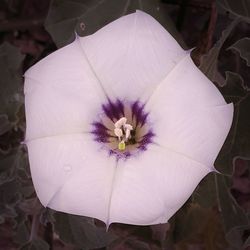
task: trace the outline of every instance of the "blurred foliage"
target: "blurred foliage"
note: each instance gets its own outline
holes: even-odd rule
[[[249,0],[236,0],[238,1],[232,0],[217,0],[218,7],[220,7],[229,12],[234,16],[237,17],[244,19],[244,21],[249,22],[250,20],[250,14],[249,10],[250,8],[250,4]]]
[[[21,250],[49,250],[50,248],[48,244],[44,241],[40,239],[37,239],[30,241],[22,246],[20,249]]]
[[[0,56],[1,77],[0,82],[0,249],[25,249],[40,250],[52,249],[104,249],[154,249],[175,249],[179,250],[203,249],[208,250],[243,249],[250,245],[250,226],[249,221],[250,199],[250,118],[249,73],[250,57],[250,40],[245,34],[250,31],[249,24],[250,2],[246,0],[217,0],[218,18],[213,37],[219,37],[212,48],[204,55],[200,54],[200,69],[217,85],[227,101],[234,103],[235,109],[234,119],[231,131],[214,165],[222,174],[211,173],[201,182],[189,200],[168,223],[145,227],[122,225],[111,225],[107,233],[103,224],[96,220],[88,218],[56,212],[42,207],[36,196],[31,179],[26,149],[21,143],[24,138],[25,121],[24,116],[22,77],[22,68],[27,68],[56,48],[45,31],[40,28],[25,28],[21,31],[17,30],[5,32],[1,37]],[[90,35],[108,23],[125,14],[141,9],[153,16],[186,48],[190,37],[188,33],[200,28],[199,34],[208,29],[209,15],[213,8],[204,9],[212,6],[213,1],[199,1],[196,7],[191,5],[192,1],[124,0],[55,0],[50,3],[49,11],[44,25],[58,48],[72,42],[76,33],[80,36]],[[35,6],[47,6],[46,1],[11,1],[6,0],[1,3],[4,10],[0,16],[15,17],[21,8],[22,15],[34,18],[44,9]],[[182,21],[189,11],[192,18],[195,11],[202,12],[207,17],[207,21],[197,22],[184,30],[177,31],[174,23]],[[242,37],[238,36],[244,25],[246,31]],[[221,56],[230,52],[230,60]],[[189,36],[182,40],[180,32]],[[199,41],[197,42],[190,47],[196,47]],[[245,73],[241,70],[247,67]]]
[[[224,78],[219,71],[218,68],[217,63],[218,65],[218,59],[220,51],[226,40],[231,33],[232,31],[239,22],[239,19],[235,19],[222,33],[221,37],[220,38],[216,43],[212,49],[206,55],[202,56],[201,61],[200,68],[207,76],[211,81],[215,82],[221,86],[225,86],[225,82]]]
[[[218,68],[220,61],[219,57],[223,50],[229,49],[238,51],[240,56],[248,62],[248,47],[250,46],[249,39],[246,37],[239,40],[226,49],[225,45],[226,41],[230,37],[243,21],[248,21],[248,12],[250,9],[249,1],[243,1],[218,0],[217,4],[225,10],[225,14],[229,13],[233,19],[228,27],[222,33],[221,37],[206,55],[202,56],[200,68],[212,81],[216,82],[225,98],[228,102],[233,102],[235,108],[233,124],[229,135],[214,165],[221,171],[229,176],[223,176],[215,174],[210,175],[209,179],[202,182],[193,196],[196,201],[202,206],[216,203],[221,214],[226,237],[232,249],[241,249],[244,244],[243,233],[250,229],[250,226],[246,211],[242,209],[231,194],[230,189],[232,178],[232,172],[235,172],[236,166],[233,166],[234,160],[237,156],[246,157],[250,157],[250,145],[249,141],[250,135],[249,129],[250,125],[250,121],[248,115],[250,111],[249,86],[246,85],[242,76],[235,72],[228,71],[224,72],[225,78],[221,73]],[[211,192],[211,187],[213,187],[212,192],[214,195],[208,195],[209,201],[201,198],[207,193]]]
[[[53,0],[47,18],[45,22],[45,26],[47,30],[51,35],[54,41],[59,48],[73,41],[76,33],[80,36],[83,36],[92,34],[109,23],[124,15],[134,12],[137,10],[142,10],[154,17],[176,38],[183,47],[186,47],[184,42],[167,14],[165,6],[158,0],[118,0],[91,0],[86,1],[78,0]]]
[[[177,213],[171,220],[173,225],[173,230],[170,237],[175,242],[176,249],[191,249],[190,246],[194,245],[198,245],[201,247],[198,249],[206,249],[210,250],[215,249],[219,249],[223,250],[227,248],[228,244],[226,240],[224,235],[221,221],[218,212],[212,208],[204,208],[200,206],[196,203],[191,203],[186,205],[180,210]]]
[[[60,213],[55,213],[55,220],[54,227],[55,225],[55,230],[58,234],[60,238],[66,242],[76,246],[82,249],[91,249],[104,247],[110,244],[115,238],[111,233],[107,232],[103,229],[96,227],[93,219],[88,218],[80,216],[73,215]]]
[[[239,52],[240,56],[246,61],[248,67],[249,65],[250,67],[250,38],[246,37],[241,39],[236,42],[230,47],[228,48],[230,49],[237,50],[235,51]]]
[[[0,66],[1,70],[0,87],[0,120],[2,121],[0,127],[0,135],[12,128],[13,124],[10,124],[16,121],[16,114],[22,103],[22,97],[20,96],[21,92],[21,88],[22,78],[20,72],[21,68],[21,64],[25,56],[19,52],[18,48],[7,43],[3,43],[0,47]]]
[[[246,248],[250,246],[250,235],[246,241],[245,240],[244,248]]]

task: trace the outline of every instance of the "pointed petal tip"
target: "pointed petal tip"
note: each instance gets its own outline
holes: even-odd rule
[[[134,15],[148,18],[156,20],[155,19],[155,18],[146,12],[138,9],[136,9],[136,11],[131,14]]]
[[[104,223],[106,224],[106,230],[104,231],[108,232],[109,229],[111,224],[113,223],[111,222],[112,223],[109,222]]]
[[[75,35],[74,39],[72,43],[78,40],[80,37],[75,30],[74,35]]]
[[[192,59],[193,62],[192,55],[191,57],[192,52],[197,48],[195,47],[193,47],[193,48],[185,50],[183,51],[187,54],[185,55],[188,56]]]
[[[213,172],[217,174],[223,174],[214,167],[216,166],[212,166],[211,169],[210,173],[211,172]]]
[[[20,145],[26,145],[26,140],[24,140],[20,142]]]

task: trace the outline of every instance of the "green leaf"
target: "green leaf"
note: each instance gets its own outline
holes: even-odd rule
[[[209,52],[201,58],[201,62],[200,67],[199,67],[204,74],[212,81],[215,82],[221,86],[225,86],[225,79],[218,70],[218,60],[220,51],[223,45],[232,31],[240,21],[239,19],[235,19],[222,33],[222,34],[220,38]]]
[[[133,249],[140,250],[150,250],[152,249],[147,242],[141,241],[143,240],[136,239],[132,237],[131,238],[127,237],[123,240],[119,241],[118,240],[116,244],[112,245],[113,246],[108,249],[113,250],[118,249],[135,250]]]
[[[17,180],[14,180],[10,181],[1,185],[0,190],[0,213],[1,215],[5,215],[7,217],[14,217],[16,214],[15,210],[15,206],[19,203],[21,199],[21,195],[19,191],[20,187],[20,182],[19,184]]]
[[[196,204],[190,204],[190,205],[178,212],[175,221],[174,229],[176,233],[175,234],[176,242],[178,242],[189,239],[191,237],[202,230],[202,228],[204,228],[207,223],[209,219],[208,213],[206,209],[202,208]]]
[[[219,208],[223,218],[226,233],[230,232],[231,229],[235,227],[244,226],[248,225],[248,219],[246,215],[243,210],[239,206],[231,194],[229,188],[229,183],[228,185],[229,180],[228,177],[227,177],[220,175],[216,175],[216,180],[218,191],[219,204]]]
[[[23,223],[25,222],[18,224],[16,233],[14,239],[14,240],[17,244],[22,245],[26,243],[29,239],[30,235],[29,231],[25,223]]]
[[[250,235],[245,242],[243,247],[246,248],[250,246]]]
[[[222,175],[213,173],[208,176],[208,180],[206,181],[207,177],[204,179],[205,183],[201,183],[193,195],[193,201],[199,204],[204,207],[208,208],[212,206],[217,202],[222,219],[224,229],[227,240],[231,246],[240,248],[243,244],[242,237],[245,229],[249,228],[249,222],[247,216],[243,210],[239,206],[233,197],[230,192],[230,178]],[[210,201],[211,203],[209,207]],[[205,199],[208,198],[208,200]]]
[[[15,148],[10,151],[7,155],[0,154],[0,185],[10,181],[14,180],[18,181],[21,180],[22,182],[23,187],[25,187],[25,181],[30,181],[30,174],[28,160],[27,153],[23,153],[22,147],[18,147],[20,148]]]
[[[58,234],[61,240],[67,243],[69,243],[84,249],[88,249],[99,248],[104,247],[110,244],[115,238],[112,234],[107,232],[103,229],[98,227],[94,224],[94,220],[89,218],[57,212],[54,214],[55,222],[54,221],[55,230]]]
[[[194,192],[192,196],[192,200],[194,203],[198,203],[201,207],[206,208],[212,207],[217,204],[216,190],[215,181],[215,177],[216,173],[211,173],[202,180]]]
[[[1,135],[5,133],[11,129],[12,127],[12,126],[8,119],[8,116],[4,114],[0,114],[0,135]]]
[[[160,21],[163,26],[168,29],[171,34],[178,40],[181,45],[185,47],[185,45],[180,35],[175,28],[172,22],[168,16],[164,5],[158,0],[146,0],[142,1],[138,0],[89,0],[85,1],[77,0],[53,0],[47,17],[45,23],[45,27],[52,37],[58,48],[61,47],[73,41],[76,33],[80,36],[84,36],[92,34],[109,23],[120,17],[129,13],[134,12],[138,9],[148,13]]]
[[[239,244],[239,240],[238,240],[229,236],[235,235],[235,230],[243,227],[248,226],[249,222],[246,214],[245,213],[239,206],[235,200],[232,196],[229,189],[229,178],[221,175],[217,175],[216,177],[216,181],[218,193],[219,206],[219,210],[221,213],[224,227],[226,235],[228,240],[231,245],[236,246]]]
[[[34,215],[40,213],[42,213],[45,209],[41,204],[37,197],[30,197],[32,198],[22,200],[19,205],[20,209],[28,215]]]
[[[192,196],[192,200],[194,203],[198,203],[201,207],[207,208],[212,207],[217,204],[216,190],[215,181],[215,173],[211,173],[203,179],[194,192]]]
[[[6,155],[0,155],[0,185],[5,184],[3,183],[9,182],[15,179],[15,170],[16,172],[15,166],[17,159],[17,153],[16,151],[12,151],[10,154]]]
[[[213,208],[203,208],[196,204],[189,203],[185,205],[182,209],[178,211],[176,215],[170,221],[171,226],[172,230],[171,236],[174,242],[177,249],[190,249],[190,242],[198,242],[202,243],[203,248],[211,250],[217,249],[225,250],[227,244],[221,223],[220,218],[217,213]],[[170,242],[168,238],[168,243],[169,247],[171,246]],[[173,250],[173,247],[169,248]]]
[[[224,10],[229,12],[234,16],[243,18],[246,21],[250,21],[250,4],[249,0],[217,0],[217,5]]]
[[[14,149],[6,155],[0,155],[0,214],[2,218],[8,217],[15,218],[16,221],[25,217],[22,215],[21,206],[22,202],[24,198],[29,196],[34,193],[34,188],[30,176],[26,174],[24,167],[25,165],[27,168],[27,155],[23,153],[23,151],[19,148]]]
[[[168,223],[164,223],[153,225],[150,226],[150,227],[152,234],[152,239],[155,241],[159,242],[160,245],[163,245],[169,232],[171,228],[170,223],[166,222]]]
[[[250,123],[249,117],[250,109],[250,92],[248,92],[240,101],[236,103],[235,108],[235,121],[237,128],[236,126],[237,129],[235,133],[234,138],[232,150],[232,154],[235,156],[239,155],[242,157],[250,157],[250,129],[249,131]]]
[[[234,157],[240,155],[244,157],[250,157],[250,134],[249,129],[250,123],[248,118],[248,114],[250,111],[250,93],[248,88],[245,84],[241,76],[235,73],[227,71],[226,74],[226,83],[221,90],[227,102],[234,102],[234,114],[233,123],[230,130],[229,134],[216,160],[215,165],[218,170],[226,174],[231,175],[232,173],[232,165]]]
[[[5,220],[4,216],[0,215],[0,225],[4,223],[5,221]]]
[[[16,114],[20,107],[22,103],[21,92],[22,77],[20,69],[22,61],[23,61],[24,57],[19,51],[19,49],[7,43],[3,43],[0,47],[0,66],[1,70],[0,87],[0,114],[6,114],[11,122],[16,121]]]
[[[246,37],[239,40],[229,47],[228,49],[235,50],[240,54],[241,58],[243,58],[246,62],[248,67],[249,65],[250,67],[250,38]]]
[[[20,248],[20,250],[49,250],[50,248],[48,244],[43,240],[41,239],[35,239],[30,242],[26,243],[25,245]]]
[[[230,244],[232,247],[231,249],[235,250],[244,249],[244,240],[245,232],[250,229],[249,225],[247,226],[241,226],[233,228],[228,234],[227,232],[227,240]]]
[[[237,103],[238,100],[239,102],[241,98],[244,98],[248,89],[247,85],[245,85],[243,78],[238,74],[230,71],[226,71],[226,83],[222,90],[224,96],[228,102],[232,102]]]

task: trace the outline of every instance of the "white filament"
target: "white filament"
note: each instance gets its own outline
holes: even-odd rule
[[[125,123],[127,122],[127,118],[125,117],[123,117],[118,120],[118,121],[114,123],[114,133],[118,138],[121,143],[121,141],[125,142],[131,137],[130,132],[131,134],[131,130],[133,130],[133,126],[129,124]]]
[[[123,117],[121,118],[114,124],[115,126],[115,128],[120,128],[126,124],[127,120],[127,118]]]

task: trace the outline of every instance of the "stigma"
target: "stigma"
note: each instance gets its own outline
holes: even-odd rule
[[[119,143],[118,144],[118,148],[121,152],[122,151],[126,149],[126,143],[131,137],[131,132],[133,129],[132,125],[131,125],[127,123],[127,118],[125,117],[123,117],[118,120],[118,121],[114,123],[114,133],[118,138]]]

